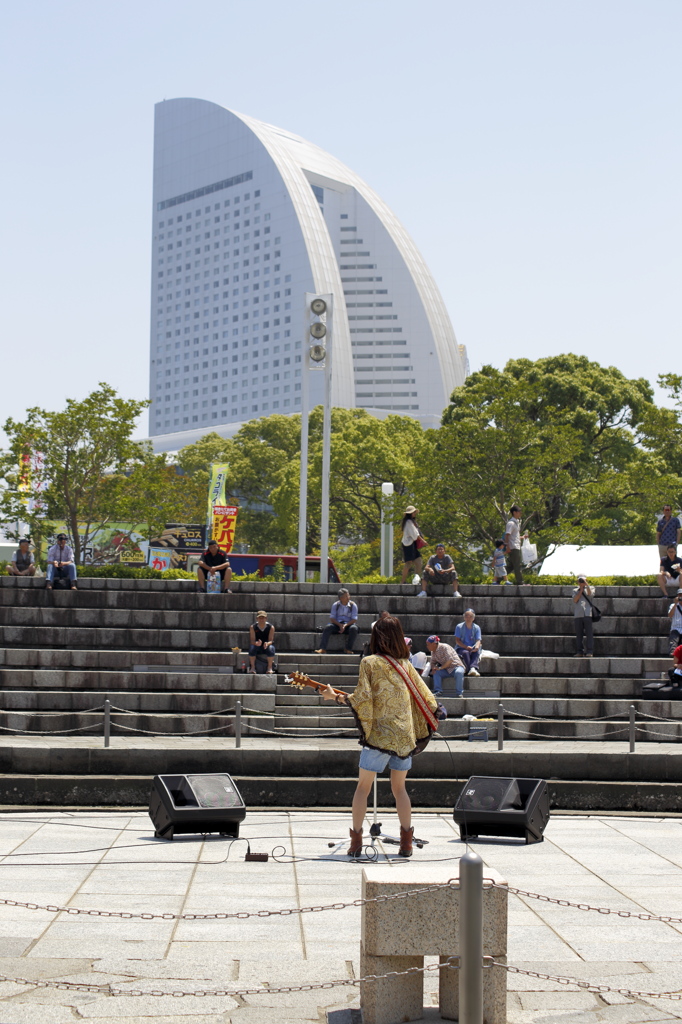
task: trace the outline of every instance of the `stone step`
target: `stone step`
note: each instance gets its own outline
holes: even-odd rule
[[[176,606],[164,608],[34,606],[0,605],[0,626],[50,626],[68,630],[76,628],[219,630],[243,633],[242,644],[248,643],[248,628],[254,620],[254,610],[221,610],[187,609]],[[549,635],[574,636],[574,616],[567,614],[546,614],[546,609],[537,614],[486,614],[479,610],[477,620],[486,639],[490,635]],[[604,615],[597,628],[600,636],[626,636],[637,637],[666,634],[668,630],[667,608],[662,604],[650,614],[630,614]],[[407,633],[421,646],[433,631],[451,640],[460,615],[422,615],[401,613],[400,618]],[[288,610],[270,615],[275,621],[277,635],[291,633],[310,634],[327,624],[329,608],[319,610]],[[368,633],[377,611],[360,612],[359,621],[361,632]],[[123,594],[114,592],[111,596],[120,598]],[[90,596],[105,597],[105,593]]]
[[[76,627],[65,629],[54,626],[0,626],[0,646],[98,649],[103,648],[149,650],[173,648],[185,650],[215,650],[229,652],[235,646],[244,646],[244,633],[222,630],[157,629]],[[570,657],[575,650],[575,640],[573,636],[505,635],[485,634],[484,647],[506,657]],[[597,658],[660,657],[666,656],[668,643],[666,634],[657,636],[637,636],[619,637],[598,635],[594,641]],[[280,632],[276,638],[280,649],[296,654],[311,653],[320,641],[320,634]],[[335,636],[329,650],[339,647],[343,638]],[[358,654],[365,637],[361,634],[355,644]],[[422,646],[417,638],[416,648]]]
[[[174,774],[188,772],[227,772],[236,776],[316,778],[320,776],[357,778],[359,748],[355,738],[298,739],[249,737],[235,750],[233,738],[178,736],[160,738],[114,735],[109,748],[104,748],[101,736],[53,738],[48,745],[42,737],[16,738],[0,734],[0,773],[23,775],[127,775],[132,769],[141,774]],[[469,742],[465,739],[435,740],[415,759],[408,779],[411,786],[415,780],[465,778],[474,775],[524,777],[607,783],[617,780],[625,782],[674,782],[680,785],[680,803],[682,809],[682,760],[678,742],[638,742],[636,751],[629,754],[627,736],[622,741],[572,739],[506,740],[502,752],[494,742]]]
[[[46,711],[78,712],[101,706],[106,695],[113,706],[129,711],[147,713],[207,714],[226,709],[233,710],[237,699],[241,700],[243,706],[262,712],[274,712],[276,708],[276,697],[273,686],[272,692],[236,691],[211,693],[194,690],[187,692],[178,691],[162,692],[145,691],[131,692],[128,688],[119,690],[114,687],[103,690],[84,689],[80,690],[68,687],[60,690],[5,690],[0,695],[0,712],[11,711],[41,712]]]
[[[13,689],[34,690],[62,688],[66,691],[88,690],[97,691],[101,697],[106,692],[119,689],[132,692],[157,690],[162,692],[175,691],[209,693],[252,691],[274,693],[277,688],[277,676],[232,674],[174,671],[171,665],[162,672],[118,672],[102,670],[20,669],[13,668],[0,670],[0,686],[5,694]]]
[[[117,590],[141,592],[179,593],[196,588],[194,580],[133,579],[97,578],[79,577],[79,593],[91,590]],[[467,584],[463,579],[461,586],[466,597],[495,597],[500,600],[508,600],[514,597],[572,597],[573,586],[556,586],[535,582],[519,587],[514,585],[501,588],[490,584]],[[266,581],[235,581],[230,586],[237,593],[258,596],[279,594],[298,595],[326,595],[335,599],[339,584],[281,583]],[[371,597],[396,596],[403,598],[415,597],[419,589],[410,584],[348,584],[352,594]],[[615,586],[599,587],[596,597],[648,597],[660,594],[660,589],[655,585],[643,586]],[[11,577],[0,577],[0,589],[21,590],[45,590],[45,578]],[[454,602],[458,600],[454,598],[419,598],[419,600],[438,600]],[[52,592],[57,595],[64,593],[58,590]],[[213,597],[221,595],[203,595],[207,597]],[[534,581],[542,578],[534,577]]]
[[[150,775],[54,775],[50,777],[26,774],[0,775],[0,804],[28,809],[63,807],[83,808],[118,807],[147,809],[152,781]],[[548,786],[551,811],[675,813],[682,813],[682,786],[677,782],[561,780],[549,779]],[[285,777],[233,775],[247,808],[247,822],[250,809],[258,807],[300,807],[348,810],[357,782],[356,776],[330,778],[323,776],[302,778],[298,775]],[[414,807],[452,809],[469,774],[458,777],[409,779],[410,796]],[[388,777],[378,778],[378,800],[380,808],[395,812]],[[346,838],[346,829],[340,825],[338,831],[339,839]],[[328,852],[326,840],[320,847],[321,856]]]

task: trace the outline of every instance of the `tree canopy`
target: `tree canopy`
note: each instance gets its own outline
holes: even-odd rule
[[[583,356],[569,354],[535,360],[510,360],[502,370],[486,365],[453,392],[439,428],[425,431],[411,417],[392,415],[380,420],[359,409],[333,409],[330,485],[330,542],[353,546],[345,563],[371,571],[378,568],[381,510],[398,524],[407,503],[419,506],[421,526],[430,541],[443,540],[455,554],[460,571],[477,573],[504,528],[513,502],[523,507],[522,526],[530,530],[542,556],[561,543],[645,543],[653,541],[654,517],[664,502],[682,503],[682,375],[671,373],[658,378],[673,406],[657,405],[648,380],[626,378],[616,367],[604,367]],[[123,399],[104,383],[82,402],[69,400],[61,413],[29,408],[24,422],[6,421],[8,447],[0,456],[0,512],[6,524],[22,520],[38,538],[50,521],[66,521],[78,553],[87,543],[75,526],[84,523],[92,530],[109,521],[135,522],[151,539],[166,522],[204,522],[211,463],[228,463],[227,496],[240,506],[235,541],[266,553],[283,553],[297,546],[301,416],[273,415],[245,423],[231,439],[211,432],[180,452],[174,465],[131,437],[136,418],[147,403]],[[319,550],[322,459],[322,407],[310,412],[307,552]],[[394,484],[395,498],[387,501],[380,489],[386,480]],[[400,533],[396,530],[396,559],[400,559]]]

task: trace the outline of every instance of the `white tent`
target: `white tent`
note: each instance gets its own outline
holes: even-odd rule
[[[590,546],[566,545],[559,546],[544,562],[539,571],[539,575],[575,576],[582,574],[593,577],[604,576],[643,576],[656,575],[660,562],[657,544],[649,545],[594,545]]]

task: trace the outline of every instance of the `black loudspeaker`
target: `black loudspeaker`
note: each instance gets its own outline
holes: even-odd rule
[[[525,838],[526,845],[543,841],[543,833],[550,816],[549,799],[547,783],[539,779],[482,777],[473,776],[466,782],[454,807],[453,818],[459,824],[461,840],[469,840],[482,835]]]
[[[202,833],[215,833],[236,838],[239,834],[239,824],[245,819],[246,809],[240,793],[228,774],[188,774],[184,775],[157,775],[153,779],[149,805],[149,814],[155,829],[155,836],[171,840],[175,834]]]

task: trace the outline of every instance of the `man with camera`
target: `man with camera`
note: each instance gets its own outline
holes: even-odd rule
[[[593,658],[593,607],[591,601],[594,594],[594,588],[590,587],[585,576],[581,575],[578,579],[578,586],[573,589],[573,606],[576,641],[576,652],[574,657],[579,658],[586,657]]]
[[[668,617],[670,620],[669,643],[669,652],[671,655],[682,639],[682,587],[681,587],[670,606],[668,613]]]

